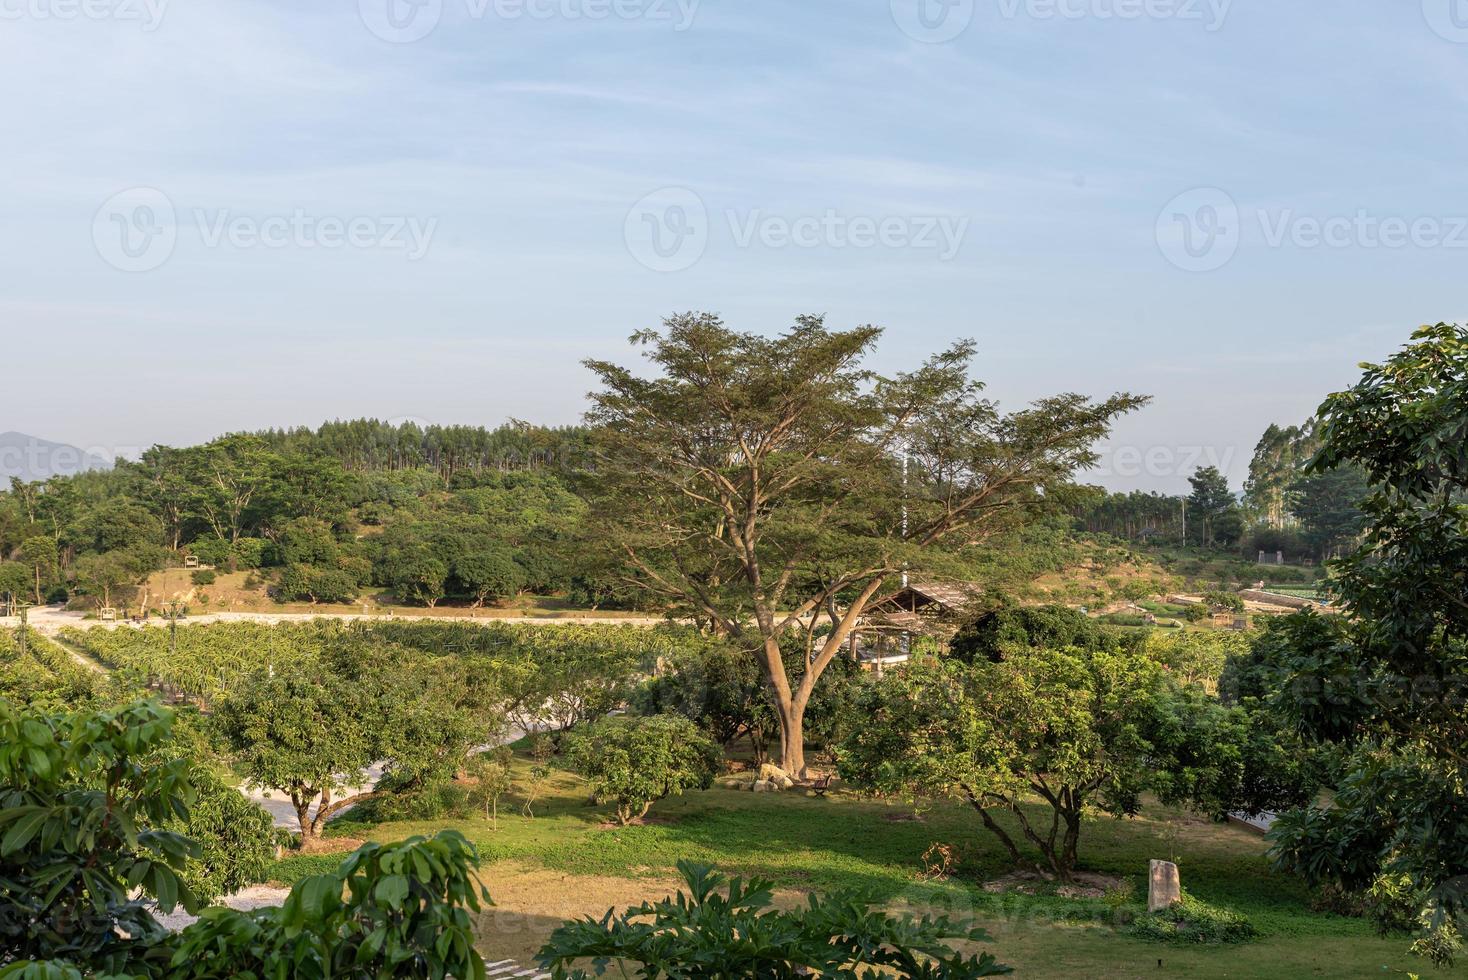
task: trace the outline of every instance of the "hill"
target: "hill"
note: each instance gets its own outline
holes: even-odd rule
[[[87,471],[111,469],[111,461],[68,444],[58,443],[14,431],[0,433],[0,481],[8,482],[11,478],[18,478],[25,482],[44,481],[56,476],[68,476]]]

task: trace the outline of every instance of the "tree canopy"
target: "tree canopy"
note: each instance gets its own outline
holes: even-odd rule
[[[1361,546],[1336,565],[1335,590],[1351,616],[1341,628],[1318,628],[1315,617],[1302,617],[1257,668],[1278,677],[1275,705],[1304,734],[1350,753],[1332,806],[1301,809],[1281,821],[1275,842],[1281,862],[1311,878],[1361,890],[1389,876],[1406,876],[1425,920],[1420,949],[1442,960],[1452,956],[1468,906],[1468,816],[1461,804],[1468,791],[1468,716],[1462,711],[1468,684],[1468,441],[1468,329],[1440,323],[1415,332],[1412,342],[1382,364],[1367,364],[1357,385],[1329,397],[1320,410],[1320,448],[1309,467],[1316,474],[1357,466],[1371,485],[1363,504],[1367,522]]]
[[[1146,402],[1126,393],[1097,402],[1069,393],[1005,415],[970,377],[974,345],[961,342],[910,371],[882,375],[866,365],[881,331],[871,326],[829,331],[819,316],[800,317],[791,329],[775,337],[733,331],[711,313],[670,316],[662,329],[634,336],[657,372],[651,378],[607,361],[588,362],[599,381],[588,416],[596,478],[588,487],[598,540],[618,556],[628,582],[734,641],[760,663],[777,709],[783,767],[804,771],[804,713],[817,680],[844,646],[871,603],[902,573],[952,573],[963,551],[1063,500],[1075,471],[1096,461],[1093,447],[1117,417]]]

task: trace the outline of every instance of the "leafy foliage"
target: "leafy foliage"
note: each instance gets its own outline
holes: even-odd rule
[[[1257,932],[1247,917],[1238,913],[1216,907],[1184,893],[1182,901],[1166,909],[1139,916],[1130,928],[1133,933],[1143,938],[1161,942],[1214,945],[1244,942],[1254,938]]]
[[[0,960],[72,959],[111,973],[133,970],[162,932],[143,899],[131,895],[136,888],[167,912],[180,905],[192,912],[200,903],[184,879],[185,862],[198,851],[188,839],[165,827],[185,817],[194,796],[185,760],[158,763],[150,757],[167,742],[173,716],[155,703],[144,702],[109,711],[54,714],[22,711],[0,700],[0,883]]]
[[[951,797],[968,803],[1016,864],[1068,881],[1077,867],[1082,815],[1093,808],[1121,817],[1139,812],[1144,792],[1154,792],[1166,802],[1187,802],[1208,810],[1265,808],[1283,799],[1297,803],[1301,793],[1286,756],[1271,742],[1256,742],[1246,714],[1225,709],[1197,689],[1181,688],[1147,655],[1115,645],[1108,649],[1013,649],[1000,661],[979,660],[973,664],[924,658],[875,686],[861,706],[865,722],[841,744],[838,755],[842,777],[861,789],[913,799]],[[990,814],[993,807],[1011,811],[1026,842],[1041,854],[1037,864]],[[1031,793],[1048,802],[1054,814],[1048,824],[1030,819],[1021,802]]]
[[[805,908],[786,911],[772,908],[773,885],[760,879],[730,881],[705,866],[680,861],[679,869],[688,891],[594,920],[571,921],[554,932],[538,957],[556,978],[592,976],[576,964],[588,961],[598,977],[615,964],[649,980],[693,977],[726,980],[793,978],[806,975],[872,980],[885,976],[904,978],[977,978],[1011,973],[987,952],[966,957],[950,948],[950,940],[991,941],[986,933],[943,917],[891,918],[853,895],[811,896]]]
[[[1424,948],[1448,958],[1468,908],[1468,815],[1460,805],[1468,789],[1468,722],[1461,693],[1468,688],[1468,488],[1468,329],[1440,323],[1415,332],[1412,342],[1382,365],[1366,364],[1359,384],[1327,399],[1320,412],[1320,450],[1309,466],[1315,473],[1356,466],[1370,481],[1365,538],[1358,550],[1337,564],[1334,588],[1351,617],[1341,628],[1322,628],[1315,617],[1299,616],[1283,635],[1289,642],[1261,652],[1260,662],[1240,678],[1241,686],[1264,672],[1279,678],[1274,704],[1301,732],[1349,753],[1332,807],[1308,808],[1283,820],[1275,838],[1279,862],[1313,880],[1361,890],[1387,876],[1406,876],[1422,898],[1427,925]]]
[[[599,802],[612,802],[618,822],[624,825],[645,815],[654,802],[689,789],[708,789],[723,759],[720,750],[692,723],[681,716],[657,715],[649,717],[613,717],[573,730],[566,739],[566,756],[571,768],[591,782],[593,797]]]
[[[653,378],[606,361],[588,363],[601,382],[589,413],[596,478],[588,481],[591,538],[624,561],[627,583],[735,642],[761,665],[779,719],[783,769],[804,772],[804,714],[818,680],[841,651],[869,605],[901,572],[937,574],[953,570],[963,552],[1059,506],[1077,470],[1095,462],[1094,443],[1108,432],[1114,419],[1146,403],[1127,394],[1096,402],[1071,393],[1003,415],[969,376],[974,345],[960,342],[911,372],[885,377],[864,366],[881,332],[872,326],[832,332],[818,316],[804,316],[778,338],[730,330],[713,314],[688,314],[667,318],[663,330],[636,334],[658,372]]]
[[[176,940],[167,975],[172,980],[219,977],[386,978],[407,976],[430,978],[484,978],[487,971],[474,947],[471,915],[489,901],[488,891],[475,883],[472,872],[479,862],[474,848],[455,831],[443,831],[431,839],[416,837],[393,844],[368,843],[347,858],[336,872],[308,877],[295,885],[281,908],[242,913],[226,909],[206,910],[198,923],[184,930]]]

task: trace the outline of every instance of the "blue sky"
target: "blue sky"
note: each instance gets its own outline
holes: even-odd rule
[[[1468,246],[1468,0],[915,0],[777,3],[760,0],[448,0],[326,0],[314,4],[230,0],[0,0],[0,174],[8,191],[0,236],[0,321],[7,339],[0,426],[93,448],[196,442],[222,431],[367,415],[495,424],[511,416],[558,424],[577,420],[589,382],[582,357],[633,358],[625,337],[676,310],[713,309],[740,328],[775,332],[803,312],[824,312],[833,326],[885,326],[879,367],[903,368],[959,336],[979,341],[978,375],[1009,406],[1062,390],[1150,392],[1157,402],[1119,427],[1100,483],[1177,491],[1194,465],[1218,462],[1240,481],[1256,438],[1269,421],[1296,422],[1423,322],[1464,318]]]

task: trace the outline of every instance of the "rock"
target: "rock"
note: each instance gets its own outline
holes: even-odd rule
[[[763,779],[759,779],[754,782],[752,786],[752,791],[757,793],[762,792],[773,792],[778,791],[780,787],[774,781]]]
[[[1150,860],[1149,867],[1148,912],[1158,912],[1181,902],[1181,891],[1179,871],[1176,864],[1168,861]]]
[[[786,790],[792,788],[796,782],[781,768],[768,762],[760,766],[758,779],[772,783],[774,789]]]

